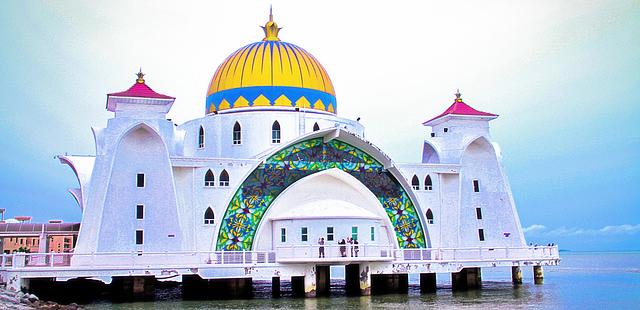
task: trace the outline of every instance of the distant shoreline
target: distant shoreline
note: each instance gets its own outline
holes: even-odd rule
[[[573,253],[580,254],[585,253],[583,254],[592,253],[606,253],[611,254],[640,253],[640,250],[576,250],[560,249],[559,252],[562,253]]]

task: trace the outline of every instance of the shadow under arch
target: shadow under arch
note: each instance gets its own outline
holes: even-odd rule
[[[287,213],[287,208],[293,205],[297,206],[321,200],[339,200],[356,205],[364,210],[374,214],[382,220],[386,239],[393,248],[399,248],[399,244],[393,233],[393,225],[385,210],[376,196],[359,180],[345,171],[336,168],[332,168],[303,177],[285,189],[272,203],[265,213],[263,219],[257,228],[253,247],[257,250],[272,250],[266,243],[271,240],[272,232],[268,223],[273,215],[280,216]],[[313,193],[309,193],[308,189],[315,189]]]

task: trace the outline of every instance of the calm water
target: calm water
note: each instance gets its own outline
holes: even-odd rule
[[[360,297],[347,297],[343,295],[344,282],[340,280],[332,280],[332,297],[327,297],[309,299],[288,297],[286,290],[291,289],[283,281],[283,298],[271,299],[269,283],[254,283],[255,298],[250,300],[208,301],[180,301],[180,288],[163,289],[157,292],[158,301],[133,303],[113,304],[106,302],[87,305],[88,309],[260,309],[268,308],[287,309],[303,308],[312,309],[373,309],[384,308],[410,310],[435,307],[444,308],[538,309],[640,309],[640,252],[622,253],[586,253],[566,252],[561,254],[562,259],[561,266],[545,268],[545,285],[534,285],[531,268],[523,268],[524,285],[515,289],[510,282],[510,269],[502,268],[483,269],[483,289],[460,293],[451,291],[449,274],[438,274],[438,290],[436,294],[420,295],[416,277],[410,277],[410,285],[409,294]],[[332,278],[341,274],[341,269],[332,269]]]

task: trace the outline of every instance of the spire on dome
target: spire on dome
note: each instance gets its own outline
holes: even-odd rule
[[[265,34],[265,38],[263,38],[263,41],[281,41],[278,37],[278,32],[283,28],[279,28],[277,24],[273,20],[272,8],[270,5],[270,9],[269,20],[265,25],[266,26],[261,26]]]
[[[140,66],[139,72],[136,74],[137,78],[136,82],[141,84],[145,83],[145,82],[144,78],[143,78],[145,74],[141,72],[141,68]]]
[[[457,91],[455,94],[456,98],[456,102],[463,102],[461,98],[461,94],[458,88]]]

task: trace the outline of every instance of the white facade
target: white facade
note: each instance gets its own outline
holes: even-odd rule
[[[489,134],[489,118],[451,115],[446,116],[433,125],[434,136],[426,138],[422,163],[395,164],[380,151],[361,138],[364,130],[360,123],[331,114],[307,110],[281,109],[253,111],[249,109],[208,115],[178,126],[165,118],[173,100],[122,98],[109,98],[116,103],[115,117],[109,120],[106,128],[94,128],[96,157],[61,156],[61,161],[71,166],[78,177],[80,188],[71,190],[83,211],[82,225],[75,253],[149,251],[214,251],[221,221],[233,195],[248,175],[270,155],[295,141],[300,141],[311,136],[320,136],[326,139],[349,137],[350,143],[364,145],[363,150],[382,162],[387,170],[395,172],[412,198],[428,241],[427,246],[435,248],[478,247],[522,247],[525,242],[509,186],[501,164],[501,154]],[[318,173],[294,183],[275,200],[260,224],[253,248],[260,250],[276,250],[283,245],[280,239],[280,228],[287,226],[287,246],[316,243],[319,237],[327,235],[326,229],[330,222],[334,229],[334,242],[350,236],[352,227],[357,226],[360,238],[379,245],[398,248],[389,218],[374,195],[358,180],[339,170]],[[298,207],[312,205],[320,201],[332,201],[351,206],[344,215],[299,214]],[[273,140],[272,127],[277,120],[280,129],[279,142]],[[234,126],[237,122],[241,127],[240,141],[234,141]],[[301,241],[298,235],[302,226],[308,229],[307,241]],[[204,221],[207,208],[213,209],[214,220]],[[207,171],[213,172],[213,182],[204,182]],[[138,188],[138,174],[144,174],[144,184]],[[136,242],[136,231],[142,231],[143,240]],[[377,241],[370,240],[370,229],[374,229]],[[138,218],[138,204],[143,206],[142,219]],[[224,170],[228,175],[228,185],[221,177]],[[351,213],[371,216],[354,218]],[[417,187],[412,184],[414,174],[418,180]],[[474,191],[474,182],[478,184],[478,191]],[[205,136],[199,135],[201,126]],[[313,131],[316,123],[320,130]]]

